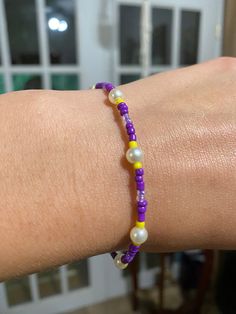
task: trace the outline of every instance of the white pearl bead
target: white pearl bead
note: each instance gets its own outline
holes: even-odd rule
[[[132,163],[139,161],[142,161],[143,157],[143,153],[141,149],[137,147],[135,148],[129,148],[127,152],[126,153],[126,157],[129,162]]]
[[[109,93],[108,97],[110,102],[114,104],[115,104],[115,100],[118,98],[123,98],[124,96],[121,90],[115,88],[113,89],[109,92]]]
[[[129,264],[126,264],[122,263],[121,259],[124,254],[122,252],[118,252],[115,258],[114,259],[115,266],[119,269],[121,269],[121,270],[126,268],[128,265]]]
[[[130,231],[130,237],[133,243],[139,244],[140,245],[146,241],[148,237],[148,233],[146,229],[145,228],[141,228],[135,227]]]

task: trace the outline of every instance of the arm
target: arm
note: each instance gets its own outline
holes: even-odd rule
[[[127,146],[127,140],[119,116],[106,101],[107,97],[100,90],[78,91],[75,92],[28,91],[5,94],[0,97],[0,253],[0,279],[33,272],[115,249],[125,248],[129,241],[129,231],[134,223],[135,186],[130,173],[130,166],[124,157]],[[150,251],[171,251],[192,248],[236,248],[236,173],[235,169],[236,151],[236,61],[232,59],[220,59],[207,63],[153,76],[121,87],[127,97],[131,115],[136,126],[139,143],[144,152],[144,166],[148,200],[147,225],[149,238],[143,249]]]

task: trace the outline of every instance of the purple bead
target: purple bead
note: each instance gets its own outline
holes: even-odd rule
[[[121,108],[120,113],[122,117],[123,115],[128,113],[128,110],[126,109],[122,109]]]
[[[128,110],[128,107],[126,103],[122,103],[122,109],[124,109]]]
[[[126,253],[128,257],[129,254],[129,256],[133,256],[138,252],[136,251],[132,251],[128,250]]]
[[[139,206],[138,207],[138,213],[141,214],[145,213],[147,209],[146,206],[141,206],[143,207]]]
[[[126,264],[126,263],[130,263],[134,258],[137,253],[138,253],[140,246],[135,246],[137,245],[130,244],[128,249],[129,250],[125,252],[121,259],[122,262]]]
[[[134,252],[135,253],[139,251],[140,246],[136,246],[132,244],[130,244],[129,247],[128,251],[130,252]]]
[[[130,134],[135,134],[135,129],[132,127],[128,128],[127,127],[127,132],[130,136]]]
[[[130,263],[134,258],[136,254],[136,253],[133,254],[129,252],[126,252],[124,256],[123,255],[121,259],[122,263],[127,264],[125,263]]]
[[[121,261],[121,262],[125,264],[129,264],[133,259],[132,256],[131,256],[127,254],[127,255],[122,256]]]
[[[131,127],[134,127],[132,122],[128,122],[126,125],[126,127],[127,129]]]
[[[144,175],[144,169],[142,168],[138,169],[137,170],[136,168],[135,173],[137,176],[141,176]]]
[[[144,222],[145,220],[145,213],[141,213],[139,214],[138,215],[138,221],[140,222]]]
[[[128,264],[130,261],[128,256],[124,255],[123,257],[122,255],[121,262],[124,264]]]
[[[122,102],[118,104],[117,109],[120,110],[124,108],[128,108],[126,104],[123,102]]]
[[[137,190],[143,191],[145,189],[145,185],[144,182],[137,182],[136,185]]]
[[[104,85],[105,87],[106,82],[100,82],[96,84],[95,87],[97,89],[103,89]]]
[[[143,176],[135,176],[135,181],[138,182],[142,182],[143,180]]]
[[[128,109],[124,108],[121,108],[120,111],[121,116],[122,116],[127,113],[128,113]]]
[[[112,84],[110,83],[105,83],[103,89],[104,87],[106,91],[109,92],[116,87]]]
[[[127,107],[126,103],[122,102],[117,105],[118,110],[124,110],[124,109],[128,110],[128,105]]]
[[[129,137],[129,141],[136,141],[137,138],[135,134],[130,134]]]
[[[141,207],[147,206],[148,203],[147,200],[141,200],[143,201],[138,201],[137,204],[140,208]]]

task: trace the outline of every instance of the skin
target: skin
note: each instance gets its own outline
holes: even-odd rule
[[[118,112],[108,103],[106,95],[100,90],[82,91],[31,91],[13,92],[0,96],[0,279],[5,280],[13,277],[31,273],[116,249],[125,249],[129,242],[129,232],[135,221],[135,187],[132,167],[124,157],[127,149],[127,138]],[[202,64],[160,74],[120,87],[126,97],[138,136],[138,141],[144,153],[145,182],[149,204],[146,225],[150,235],[142,249],[148,251],[174,251],[193,248],[236,249],[236,105],[236,58],[221,58]]]

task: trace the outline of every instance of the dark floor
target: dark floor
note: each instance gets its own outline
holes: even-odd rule
[[[143,290],[139,292],[140,310],[136,312],[132,312],[130,297],[126,296],[117,298],[95,305],[76,311],[65,313],[68,314],[123,314],[132,314],[134,313],[147,314],[158,308],[158,289],[150,289],[148,290]],[[181,303],[181,295],[177,285],[171,285],[165,289],[165,298],[164,303],[166,308],[173,309],[177,308]],[[201,314],[220,314],[216,307],[212,299],[211,295],[208,295],[205,300],[205,302],[201,312]]]

